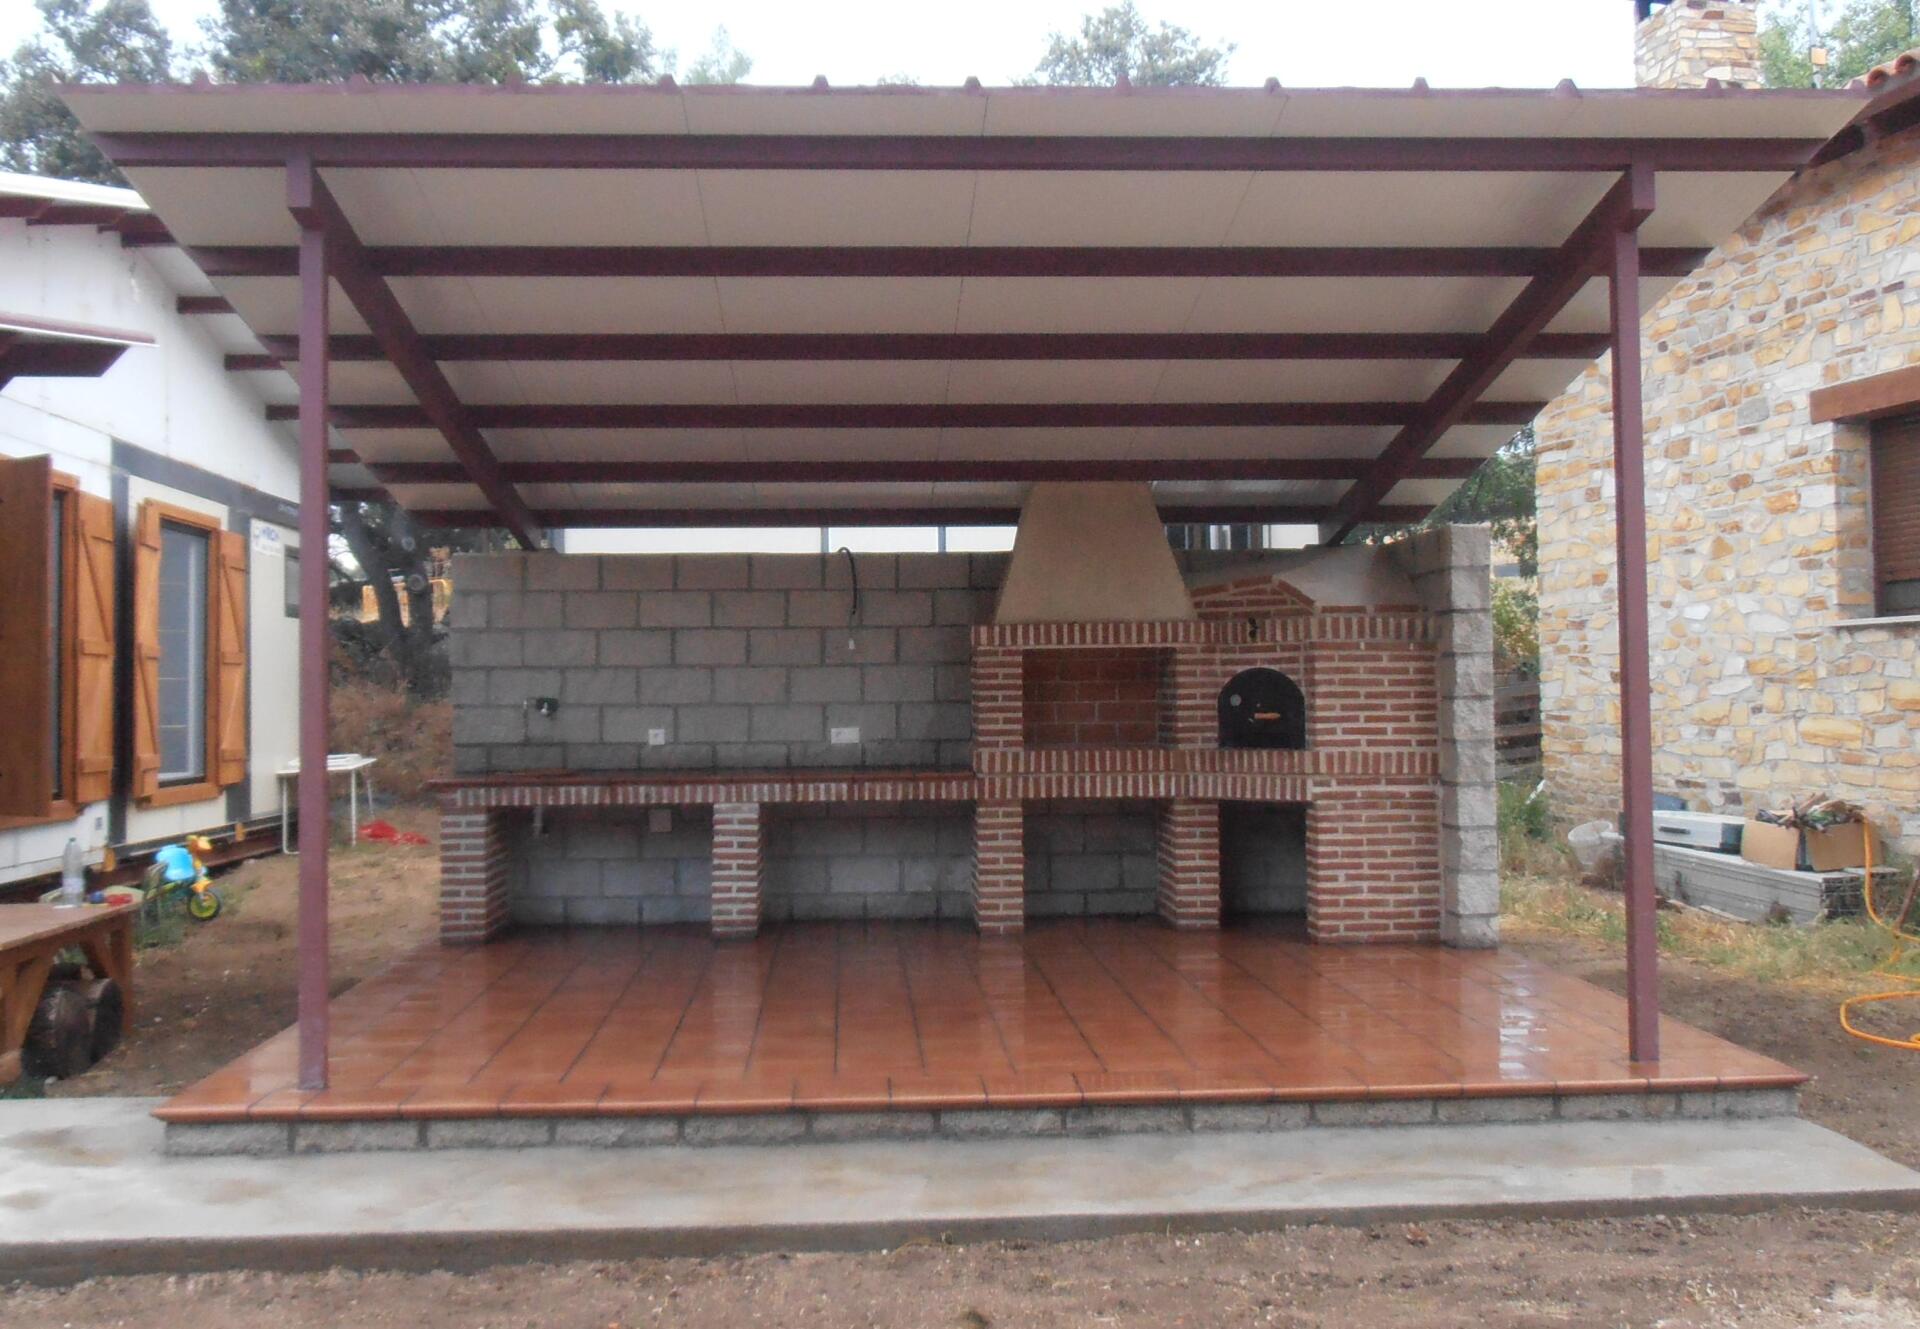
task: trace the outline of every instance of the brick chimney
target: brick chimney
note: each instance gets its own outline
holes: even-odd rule
[[[1636,42],[1636,78],[1640,87],[1676,89],[1704,87],[1709,79],[1750,89],[1761,85],[1758,9],[1753,0],[1635,0],[1638,19]]]

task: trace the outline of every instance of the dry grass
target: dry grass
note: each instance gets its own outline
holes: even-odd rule
[[[409,802],[422,796],[426,780],[447,774],[452,768],[451,722],[453,709],[448,701],[417,702],[399,690],[365,679],[337,680],[332,691],[330,747],[337,752],[359,752],[381,759],[377,771],[381,792]]]

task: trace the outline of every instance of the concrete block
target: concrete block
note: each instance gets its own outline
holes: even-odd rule
[[[971,736],[971,713],[968,707],[952,703],[904,703],[899,706],[897,729],[900,738],[910,740],[956,740]]]
[[[1456,697],[1442,703],[1438,712],[1438,733],[1442,742],[1452,740],[1461,742],[1480,741],[1491,743],[1493,734],[1493,702],[1491,697]]]
[[[527,556],[522,553],[457,554],[452,562],[451,578],[457,597],[460,593],[519,589],[523,586]]]
[[[1774,1089],[1730,1090],[1722,1089],[1716,1092],[1714,1105],[1716,1116],[1732,1119],[1756,1119],[1780,1116],[1797,1116],[1799,1111],[1798,1090],[1791,1088]]]
[[[638,699],[638,676],[633,670],[604,668],[572,669],[561,674],[557,695],[567,705],[635,705]]]
[[[601,709],[593,706],[578,706],[562,704],[557,713],[549,717],[529,708],[527,715],[527,731],[529,740],[535,742],[574,744],[595,744],[601,739]]]
[[[749,707],[751,739],[755,741],[780,742],[794,742],[825,741],[826,735],[825,709],[817,706],[785,704]]]
[[[455,711],[453,718],[454,742],[462,744],[513,744],[525,741],[527,737],[525,712],[518,706],[467,707]]]
[[[587,629],[629,629],[638,626],[639,595],[634,592],[609,591],[571,593],[564,597],[564,627]]]
[[[779,667],[722,667],[714,671],[712,696],[715,703],[740,705],[779,703],[787,700],[789,671]]]
[[[888,895],[870,895],[859,898],[864,907],[864,917],[876,920],[897,920],[931,918],[936,916],[935,899],[930,895],[912,895],[899,893]]]
[[[712,670],[702,667],[675,667],[644,670],[639,677],[639,698],[643,705],[676,706],[704,703],[711,700],[713,679]]]
[[[648,746],[650,731],[656,728],[666,729],[669,742],[673,741],[674,710],[661,706],[639,706],[635,707],[608,707],[602,713],[602,740],[611,743],[633,743],[641,746],[642,755],[663,751]]]
[[[673,583],[673,561],[670,555],[616,555],[601,557],[601,587],[607,590],[656,591],[671,589]]]
[[[830,704],[825,708],[826,722],[830,732],[835,727],[858,727],[862,743],[890,740],[896,737],[897,709],[891,704]]]
[[[1441,820],[1443,826],[1451,828],[1497,828],[1497,793],[1494,785],[1481,783],[1469,785],[1443,785],[1441,789]]]
[[[528,558],[525,585],[529,591],[592,591],[598,589],[600,563],[598,557],[557,554],[542,554]]]
[[[807,666],[821,663],[822,642],[820,630],[796,628],[749,629],[748,656],[746,663],[758,666]]]
[[[489,694],[489,681],[493,671],[470,669],[454,669],[450,678],[449,698],[455,706],[462,706],[486,704]]]
[[[522,664],[523,640],[519,632],[484,629],[453,633],[449,640],[449,660],[453,668],[476,668],[516,667]]]
[[[673,634],[666,630],[614,630],[599,633],[599,664],[604,667],[627,668],[661,666],[671,663]]]
[[[596,633],[584,630],[554,630],[524,633],[524,662],[527,666],[568,668],[590,666],[596,663],[597,643]]]
[[[453,596],[449,604],[446,616],[447,627],[456,630],[469,630],[488,626],[490,597],[482,593],[474,592]]]
[[[1615,1094],[1561,1095],[1557,1101],[1557,1115],[1561,1120],[1576,1121],[1634,1120],[1646,1116],[1650,1094],[1621,1093]]]
[[[901,630],[898,637],[898,657],[902,663],[930,664],[956,664],[969,661],[971,654],[970,629],[956,626],[908,627]]]
[[[520,707],[531,697],[562,695],[563,673],[557,669],[497,669],[488,671],[483,675],[487,680],[488,690],[485,702],[490,705]]]
[[[704,923],[710,919],[710,901],[704,897],[692,898],[677,895],[669,897],[642,897],[641,902],[641,920],[644,925]]]
[[[1490,737],[1469,741],[1441,741],[1439,747],[1441,780],[1445,783],[1461,785],[1488,784],[1495,778],[1495,760],[1493,744]]]
[[[568,926],[637,926],[642,920],[641,899],[634,897],[585,897],[569,896],[565,902],[564,918]]]
[[[712,596],[708,591],[670,591],[641,594],[638,604],[638,622],[640,626],[675,628],[712,626]]]
[[[676,1143],[680,1135],[680,1119],[669,1116],[654,1117],[621,1117],[563,1118],[555,1120],[553,1143],[559,1146],[598,1148],[645,1147]]]
[[[741,666],[747,662],[747,631],[734,628],[696,629],[678,629],[672,634],[675,665],[694,667]]]
[[[514,922],[530,926],[559,926],[565,923],[565,901],[560,899],[531,896],[516,890],[511,893],[510,912]]]
[[[683,590],[740,590],[748,588],[749,558],[739,554],[678,555],[674,561],[676,588]]]
[[[548,629],[562,626],[567,596],[555,592],[500,592],[488,596],[488,620],[491,626],[502,629]]]
[[[970,568],[968,555],[961,553],[903,553],[896,557],[896,584],[901,589],[916,589],[967,588],[970,584]]]
[[[760,590],[726,590],[715,592],[713,604],[714,624],[721,627],[779,627],[787,624],[787,597],[784,593]]]
[[[750,708],[742,706],[690,705],[678,709],[677,736],[681,742],[706,742],[719,743],[742,742],[748,740]]]
[[[936,675],[931,667],[911,665],[877,665],[864,667],[860,672],[861,699],[870,702],[933,702],[936,698]]]
[[[1464,916],[1491,915],[1497,914],[1499,907],[1499,876],[1496,870],[1486,869],[1476,870],[1456,869],[1450,874],[1451,899],[1448,903],[1452,910]],[[1498,856],[1497,839],[1492,850],[1494,858]],[[1487,835],[1487,832],[1474,832],[1476,836]]]
[[[1180,1133],[1189,1130],[1184,1108],[1176,1105],[1089,1105],[1065,1110],[1064,1119],[1066,1134],[1079,1136],[1155,1133]]]
[[[1486,829],[1457,831],[1441,837],[1441,857],[1443,870],[1463,878],[1475,874],[1497,873],[1499,866],[1499,847],[1496,833]]]
[[[969,555],[969,581],[973,588],[997,591],[1003,584],[1010,556],[1006,553],[976,553]]]
[[[897,557],[889,554],[860,553],[853,556],[857,569],[857,584],[862,592],[881,589],[891,589],[897,586]],[[822,585],[830,589],[848,589],[851,583],[849,575],[847,555],[837,552],[825,558]]]
[[[1332,1127],[1366,1127],[1422,1124],[1435,1121],[1435,1102],[1431,1099],[1407,1099],[1316,1103],[1312,1105],[1312,1121],[1318,1125]]]
[[[257,1156],[284,1155],[292,1151],[293,1123],[263,1122],[204,1123],[167,1123],[164,1131],[163,1152],[171,1156],[194,1157],[232,1155]]]
[[[823,1112],[810,1117],[810,1137],[822,1142],[849,1142],[928,1137],[935,1133],[936,1117],[932,1112],[906,1111],[875,1111],[871,1112]]]
[[[969,665],[948,663],[932,665],[930,670],[935,679],[935,699],[942,701],[958,701],[971,703],[971,682]]]
[[[1442,915],[1441,934],[1443,944],[1460,949],[1490,949],[1499,945],[1499,918],[1497,913],[1471,914],[1449,912]]]
[[[1434,1116],[1441,1124],[1510,1124],[1550,1120],[1555,1114],[1555,1099],[1551,1094],[1525,1097],[1469,1097],[1437,1100]]]
[[[493,772],[533,771],[551,769],[564,763],[564,745],[521,743],[509,745],[500,744],[490,745],[487,750],[486,768]]]
[[[1057,1109],[985,1109],[948,1109],[938,1114],[938,1128],[941,1135],[970,1139],[1051,1137],[1063,1135],[1066,1130],[1064,1111]]]
[[[749,557],[749,584],[752,588],[778,590],[818,588],[821,584],[824,557],[816,554],[798,555],[753,555]]]
[[[1256,1132],[1302,1129],[1310,1123],[1310,1105],[1303,1103],[1226,1103],[1222,1104],[1193,1104],[1188,1110],[1191,1127],[1195,1132]]]
[[[434,1119],[426,1123],[426,1146],[431,1149],[468,1149],[521,1148],[549,1144],[554,1138],[553,1120],[537,1118]]]
[[[601,892],[609,898],[641,898],[674,895],[676,883],[675,865],[669,860],[610,862],[602,869]]]
[[[846,631],[835,628],[822,629],[815,635],[821,639],[821,656],[804,663],[824,663],[832,665],[891,663],[899,657],[899,631],[885,628],[864,627]]]
[[[932,741],[920,740],[911,741],[883,739],[864,743],[857,749],[861,765],[871,768],[925,768],[939,764],[938,745]],[[854,752],[856,748],[833,748],[836,753]],[[964,769],[965,761],[956,761],[945,764]]]
[[[896,857],[836,857],[828,861],[828,878],[830,892],[840,895],[856,894],[865,895],[899,892],[901,884],[901,864]]]
[[[423,1145],[423,1122],[401,1120],[366,1121],[303,1121],[293,1124],[293,1149],[296,1154],[334,1153],[417,1149]]]
[[[990,621],[994,597],[991,593],[971,590],[939,590],[934,593],[934,623],[938,626],[972,626]]]
[[[681,1139],[688,1145],[769,1145],[790,1142],[805,1137],[809,1123],[805,1115],[789,1113],[694,1117],[684,1121]]]
[[[1494,690],[1493,666],[1490,653],[1465,654],[1442,652],[1439,658],[1439,680],[1446,694],[1453,697],[1492,697]]]
[[[1443,652],[1464,655],[1474,655],[1491,652],[1493,644],[1492,620],[1490,612],[1463,611],[1441,614],[1441,648]]]
[[[861,625],[878,627],[929,626],[933,624],[933,594],[929,591],[868,591],[863,587],[859,599],[859,621]]]
[[[852,619],[853,596],[850,592],[842,590],[795,590],[786,597],[785,618],[786,625],[797,627],[845,628],[854,626]],[[755,626],[777,626],[777,623]]]
[[[798,703],[856,702],[863,698],[863,670],[857,666],[819,666],[788,671],[789,689],[788,700]]]

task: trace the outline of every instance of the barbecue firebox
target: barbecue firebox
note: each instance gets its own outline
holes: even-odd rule
[[[1301,688],[1282,672],[1269,668],[1250,668],[1234,676],[1220,692],[1218,703],[1219,745],[1225,749],[1297,750],[1306,748],[1306,706]]]

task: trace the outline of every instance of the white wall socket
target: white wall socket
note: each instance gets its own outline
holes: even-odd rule
[[[663,728],[653,728],[648,731],[648,740],[649,746],[664,746],[667,742],[667,731]]]
[[[836,745],[858,744],[860,740],[860,729],[856,727],[832,727],[830,731],[830,743]]]

